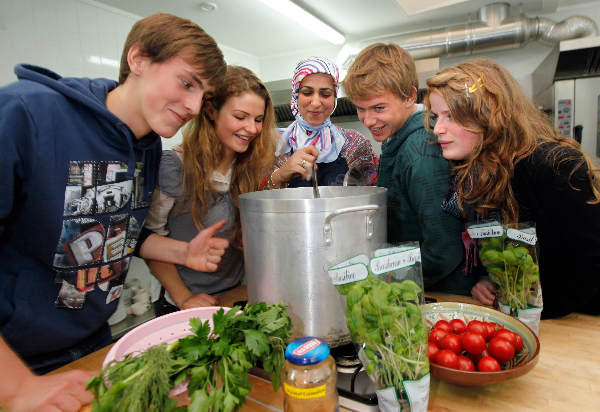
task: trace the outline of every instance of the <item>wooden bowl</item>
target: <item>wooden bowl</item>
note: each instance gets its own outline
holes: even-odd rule
[[[464,371],[450,368],[431,363],[430,368],[433,376],[444,381],[464,386],[484,386],[499,383],[523,375],[532,369],[537,362],[540,349],[540,343],[535,333],[520,320],[488,307],[456,302],[441,302],[422,305],[422,311],[424,319],[428,327],[432,328],[437,321],[442,319],[449,320],[457,318],[461,319],[467,323],[472,320],[481,320],[489,322],[495,322],[502,325],[507,329],[517,333],[521,336],[524,342],[523,350],[518,354],[512,367],[495,372]]]

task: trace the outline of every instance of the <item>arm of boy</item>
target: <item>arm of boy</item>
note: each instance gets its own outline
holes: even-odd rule
[[[93,394],[85,389],[87,380],[91,378],[95,373],[94,371],[75,370],[51,375],[38,376],[34,374],[12,350],[0,336],[0,362],[5,372],[0,380],[0,409],[5,409],[12,412],[36,412],[55,411],[76,412],[83,406],[89,404],[93,398]]]

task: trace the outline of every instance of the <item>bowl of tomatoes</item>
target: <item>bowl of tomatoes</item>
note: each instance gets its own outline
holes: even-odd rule
[[[532,369],[537,362],[540,349],[540,343],[535,333],[520,320],[488,307],[456,302],[439,302],[423,305],[422,310],[425,322],[429,329],[428,352],[432,375],[444,381],[464,386],[482,386],[499,383],[523,375]]]

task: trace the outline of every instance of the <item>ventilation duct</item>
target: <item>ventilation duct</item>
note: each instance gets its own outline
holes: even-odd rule
[[[529,18],[525,16],[509,17],[509,5],[505,3],[494,3],[483,7],[479,11],[479,21],[470,22],[445,28],[410,33],[402,35],[384,37],[372,40],[349,44],[342,50],[340,58],[342,68],[347,70],[357,53],[370,44],[375,42],[396,43],[411,53],[415,60],[435,57],[468,55],[484,51],[501,50],[521,47],[531,41],[538,41],[551,45],[556,44],[561,41],[593,35],[597,35],[598,30],[594,21],[584,16],[576,16],[570,17],[558,23],[546,18],[540,17]]]

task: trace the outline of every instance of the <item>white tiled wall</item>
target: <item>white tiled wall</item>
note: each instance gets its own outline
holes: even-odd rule
[[[139,17],[89,1],[75,0],[21,0],[17,1],[0,0],[0,9],[0,85],[5,85],[16,80],[13,71],[14,65],[18,63],[29,63],[46,67],[64,76],[106,77],[114,79],[118,78],[118,63],[125,38],[131,27]]]
[[[104,77],[117,80],[118,74],[118,65],[126,37],[133,24],[141,17],[89,0],[0,0],[0,79],[0,87],[16,80],[13,70],[16,63],[28,63],[46,67],[63,76],[96,77]],[[257,57],[226,46],[220,45],[228,63],[247,67],[260,77],[260,63]]]

